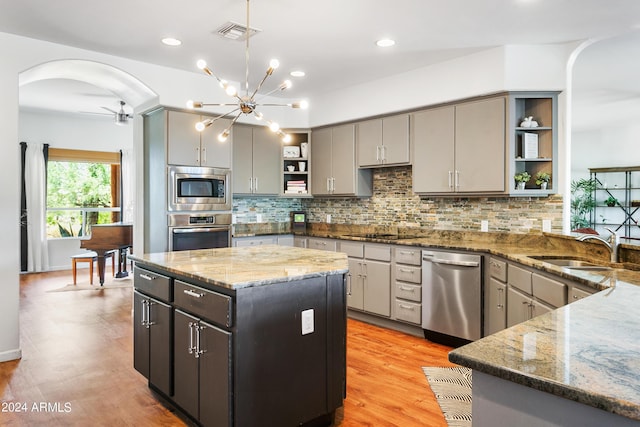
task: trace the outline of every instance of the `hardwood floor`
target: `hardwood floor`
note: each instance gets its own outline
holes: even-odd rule
[[[46,292],[71,283],[71,271],[21,275],[20,296],[20,333],[23,356],[21,360],[0,363],[0,426],[32,426],[36,425],[59,426],[185,426],[184,422],[160,404],[148,388],[146,380],[132,367],[131,288],[110,289],[106,291]],[[347,396],[343,407],[337,413],[335,425],[340,427],[381,426],[446,426],[441,412],[421,370],[421,366],[451,366],[447,359],[448,347],[431,343],[423,339],[384,329],[353,320],[348,321]]]

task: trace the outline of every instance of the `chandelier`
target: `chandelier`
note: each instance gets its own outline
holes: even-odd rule
[[[241,115],[254,115],[255,119],[259,121],[263,119],[263,114],[256,108],[262,106],[281,106],[304,109],[308,108],[308,103],[303,101],[286,104],[260,103],[259,100],[276,92],[290,88],[292,84],[290,80],[285,80],[277,87],[271,91],[262,95],[257,99],[258,93],[267,79],[279,67],[279,62],[275,59],[271,60],[268,68],[263,78],[254,90],[250,93],[249,86],[249,48],[250,30],[249,19],[249,0],[246,1],[246,25],[247,31],[245,35],[245,55],[246,67],[244,87],[244,94],[239,94],[235,87],[219,77],[209,68],[204,60],[199,60],[196,66],[206,74],[215,78],[228,95],[235,99],[235,103],[208,103],[189,100],[186,106],[191,109],[209,106],[234,106],[234,109],[217,117],[201,121],[196,124],[196,130],[201,132],[218,120],[226,116],[237,113],[227,128],[218,135],[218,140],[222,142],[226,141],[230,134],[232,127]],[[289,142],[291,137],[280,129],[279,124],[270,120],[266,120],[269,129],[280,137],[283,142]]]

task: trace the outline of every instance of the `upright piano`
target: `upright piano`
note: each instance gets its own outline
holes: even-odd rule
[[[99,280],[102,287],[104,283],[105,257],[105,253],[118,249],[118,272],[115,277],[125,277],[129,275],[126,269],[126,249],[132,246],[132,224],[128,223],[114,223],[110,224],[95,224],[91,226],[91,237],[88,239],[81,240],[80,247],[97,252]]]

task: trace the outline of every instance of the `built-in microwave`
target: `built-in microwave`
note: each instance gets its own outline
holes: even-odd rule
[[[231,211],[230,181],[231,174],[229,169],[202,167],[168,166],[168,211]]]

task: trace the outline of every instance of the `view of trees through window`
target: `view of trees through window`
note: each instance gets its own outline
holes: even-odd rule
[[[103,163],[94,163],[59,161],[49,161],[47,167],[47,238],[84,236],[88,234],[90,225],[109,223],[113,222],[112,212],[119,209],[113,209],[112,193],[111,172],[112,165]]]

